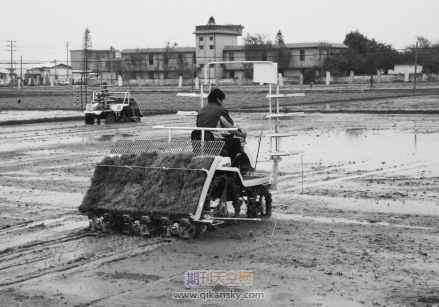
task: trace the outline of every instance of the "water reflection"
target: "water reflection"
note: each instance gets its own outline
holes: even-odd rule
[[[305,153],[304,163],[311,164],[317,164],[324,167],[348,164],[355,165],[367,161],[376,163],[377,168],[390,165],[394,165],[398,162],[413,156],[428,156],[428,159],[433,158],[435,154],[439,154],[439,133],[423,134],[419,134],[400,132],[389,130],[377,130],[349,129],[351,130],[316,132],[303,132],[295,137],[282,138],[282,143],[280,147],[281,151],[296,150],[303,150]],[[258,160],[260,162],[265,161],[269,162],[269,140],[265,136],[262,141]],[[282,163],[282,169],[286,171],[291,167],[300,167],[300,157],[294,156],[284,157]],[[257,138],[248,140],[248,144],[255,156],[258,149],[258,145]],[[271,167],[269,166],[267,162],[267,168]]]
[[[416,154],[417,152],[417,136],[415,133],[414,138],[415,152]]]
[[[363,136],[365,132],[365,129],[350,129],[346,130],[346,136],[349,138],[354,139],[358,139],[358,138]]]
[[[82,137],[82,142],[104,142],[115,141],[119,139],[134,137],[136,135],[126,134],[119,134],[115,135],[104,135],[90,136],[86,136]]]
[[[45,111],[47,110],[31,111],[18,110],[8,111],[2,110],[0,113],[0,122],[4,122],[14,120],[29,120],[45,118],[66,117],[75,117],[83,115],[82,111],[72,110],[55,110]]]

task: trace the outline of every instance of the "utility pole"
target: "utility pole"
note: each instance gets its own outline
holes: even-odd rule
[[[68,52],[69,42],[66,43],[67,51],[67,80],[69,80],[69,64],[68,66],[69,61]]]
[[[194,92],[194,65],[195,55],[197,54],[193,53],[192,56],[192,72],[191,70],[192,77],[191,75],[192,83],[192,92]]]
[[[20,82],[24,80],[23,78],[22,71],[22,56],[20,56],[20,75],[21,79]]]
[[[113,84],[113,53],[114,49],[112,45],[110,48],[110,59],[109,57],[110,63],[110,84]]]
[[[415,77],[414,82],[414,92],[416,92],[417,75],[417,52],[418,42],[416,42],[415,53],[415,74],[414,79]]]
[[[58,61],[54,60],[55,66],[54,65],[55,71],[55,80],[57,80],[57,70],[56,65],[57,67],[57,62]]]
[[[13,76],[13,51],[17,51],[13,49],[13,48],[17,47],[12,44],[16,42],[17,41],[15,41],[9,40],[11,41],[7,41],[10,42],[10,50],[7,50],[11,52],[11,58],[10,75],[10,79],[11,91],[13,88],[13,84],[12,80]]]
[[[87,59],[88,51],[88,46],[87,46],[85,50],[85,96],[87,100],[88,92],[88,57]],[[86,43],[88,44],[88,42]]]
[[[302,86],[304,82],[304,81],[303,78],[304,80],[303,76],[303,72],[302,63],[303,61],[301,56],[299,56],[301,66],[300,70],[302,81]]]

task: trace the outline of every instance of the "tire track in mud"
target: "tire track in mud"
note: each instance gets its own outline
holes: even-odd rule
[[[104,125],[100,126],[96,125],[79,125],[79,123],[75,123],[73,124],[55,128],[54,127],[46,128],[43,127],[35,133],[33,130],[29,131],[30,130],[15,130],[12,132],[4,135],[4,137],[0,139],[2,141],[16,140],[17,136],[22,136],[29,139],[35,139],[45,137],[51,137],[61,135],[65,137],[67,135],[78,135],[82,136],[86,133],[106,132],[105,133],[116,131],[123,129],[132,130],[131,128],[138,128],[143,127],[149,125],[146,123],[134,124],[125,123],[122,125],[114,125],[110,126]]]
[[[51,205],[60,209],[65,208],[69,208],[74,207],[81,203],[83,197],[83,193],[73,193],[61,192],[46,190],[42,190],[23,188],[19,188],[8,186],[0,185],[1,192],[0,193],[0,197],[8,198],[8,201],[15,202],[23,202],[27,204],[42,204]],[[1,249],[1,243],[0,246]]]
[[[146,123],[134,124],[126,123],[119,125],[104,125],[100,126],[96,125],[80,125],[76,124],[55,128],[51,127],[49,128],[43,127],[35,132],[26,129],[20,130],[7,131],[1,135],[5,136],[0,139],[0,144],[4,144],[0,152],[7,152],[36,150],[38,148],[67,148],[74,144],[81,143],[88,147],[92,147],[101,148],[107,146],[106,142],[94,142],[89,140],[96,136],[107,135],[121,136],[139,132],[149,129],[151,123]]]
[[[149,284],[142,284],[138,286],[125,290],[118,292],[114,294],[96,299],[88,302],[75,305],[72,307],[82,307],[91,306],[95,304],[96,303],[124,294],[132,291],[137,290],[146,286],[150,286],[151,282],[147,283]],[[162,282],[165,280],[171,280],[173,277],[180,276],[186,272],[187,271],[183,271],[178,273],[167,277],[166,278],[159,281],[152,281],[155,282]]]
[[[154,239],[147,241],[136,238],[117,235],[102,236],[87,232],[85,227],[90,223],[83,217],[79,222],[77,216],[71,215],[56,219],[36,222],[5,228],[0,231],[1,242],[0,247],[0,290],[9,286],[56,276],[57,275],[87,268],[90,265],[99,265],[150,250],[168,243],[167,241]]]
[[[22,226],[7,228],[0,232],[0,236],[2,237],[2,241],[0,245],[0,254],[2,254],[6,251],[20,248],[23,246],[29,246],[41,244],[47,241],[48,242],[60,239],[58,237],[69,236],[69,234],[62,235],[65,233],[77,230],[88,226],[87,220],[66,222],[66,217],[49,221],[45,220],[30,223],[25,226]]]
[[[104,235],[87,232],[83,224],[70,231],[62,231],[63,226],[56,226],[52,229],[45,229],[32,233],[35,228],[29,227],[17,227],[11,232],[16,235],[12,238],[13,245],[0,247],[0,290],[10,286],[30,282],[35,282],[54,277],[64,273],[71,273],[78,270],[84,270],[97,267],[101,265],[152,250],[161,246],[173,243],[172,241],[154,238],[147,241],[137,237],[127,237],[123,235]],[[17,238],[22,236],[31,237],[26,240],[18,240]]]
[[[49,223],[43,220],[5,228],[0,231],[1,240],[0,245],[0,290],[20,284],[36,282],[62,274],[94,267],[150,250],[169,243],[170,242],[155,239],[146,241],[140,241],[136,238],[114,235],[102,237],[94,236],[84,232],[88,223],[65,215],[61,218],[53,220]],[[13,146],[17,140],[24,136],[27,143],[34,141],[36,148],[40,147],[51,150],[55,148],[60,149],[56,144],[48,144],[40,139],[55,138],[59,135],[64,139],[66,136],[72,140],[62,146],[74,146],[79,138],[85,134],[120,133],[131,130],[134,125],[125,125],[121,127],[104,127],[100,130],[93,127],[77,127],[70,125],[61,129],[41,127],[43,128],[30,133],[27,129],[18,133],[14,131],[0,141]],[[75,163],[75,159],[72,160],[72,154],[66,155],[65,149],[61,153],[53,152],[48,156],[44,155],[32,156],[21,159],[5,154],[6,160],[1,169],[0,179],[8,180],[6,172],[14,174],[13,170],[33,169],[39,172],[45,169],[56,169],[94,164],[95,157],[99,156],[91,150],[86,150],[93,156],[87,155],[89,159]],[[83,195],[76,193],[51,192],[45,189],[27,189],[8,185],[0,188],[3,194],[8,200],[22,201],[34,200],[39,207],[43,206],[51,199],[49,213],[62,207],[76,206],[81,202]],[[97,143],[96,146],[109,147],[109,143]],[[84,156],[84,151],[81,152],[74,156]],[[34,198],[36,194],[40,195],[39,199]],[[136,129],[143,129],[137,125]],[[20,181],[20,177],[13,179]],[[65,204],[61,204],[64,198]]]
[[[49,269],[41,269],[28,273],[19,275],[19,273],[8,279],[0,281],[0,290],[15,285],[25,284],[31,282],[35,283],[58,276],[62,274],[70,274],[79,271],[83,271],[92,268],[96,268],[102,265],[129,257],[156,249],[156,248],[170,244],[169,242],[156,242],[149,244],[150,248],[144,246],[143,244],[142,248],[136,248],[124,253],[118,251],[110,253],[95,255],[93,259],[89,259],[85,257],[79,256],[63,265],[57,264],[54,266],[49,266]],[[44,265],[48,262],[53,262],[57,258],[52,257],[50,258],[39,259],[39,263]],[[16,271],[22,272],[27,268],[22,265]],[[29,261],[25,263],[27,267],[33,264]],[[3,272],[2,275],[9,274]]]

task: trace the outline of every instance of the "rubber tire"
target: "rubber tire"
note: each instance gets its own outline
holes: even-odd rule
[[[268,189],[265,186],[261,192],[260,192],[258,200],[258,204],[262,199],[265,203],[262,209],[263,210],[258,210],[262,217],[263,216],[269,216],[271,215],[272,207],[272,196]]]
[[[110,113],[106,115],[106,122],[107,126],[109,124],[115,124],[116,122],[116,116],[112,113]]]
[[[85,124],[94,124],[94,116],[85,116]]]
[[[247,218],[256,218],[259,211],[258,204],[259,203],[253,200],[249,200],[247,204],[247,210],[246,212]]]

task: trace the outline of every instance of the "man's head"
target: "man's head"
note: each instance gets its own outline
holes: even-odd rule
[[[222,104],[223,100],[225,100],[225,95],[223,91],[217,88],[214,88],[210,93],[207,98],[208,100],[208,102],[217,102],[221,104]]]

